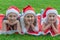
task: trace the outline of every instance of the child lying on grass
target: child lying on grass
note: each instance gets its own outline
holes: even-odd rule
[[[42,31],[43,30],[45,35],[49,33],[53,36],[56,36],[54,35],[58,34],[58,25],[59,21],[58,23],[57,13],[58,14],[57,10],[50,7],[46,8],[46,9],[43,14],[43,19],[44,17],[42,24],[42,29],[43,27]]]
[[[23,9],[23,14],[20,19],[23,31],[23,33],[31,34],[30,33],[32,34],[30,35],[35,35],[37,33],[38,35],[39,29],[37,23],[37,19],[34,9],[29,5]]]
[[[20,34],[21,34],[21,28],[19,20],[18,16],[19,18],[19,13],[20,11],[17,7],[13,6],[11,6],[11,8],[10,6],[6,12],[6,16],[3,20],[3,25],[2,23],[3,27],[2,30],[3,34],[11,34],[17,32]]]

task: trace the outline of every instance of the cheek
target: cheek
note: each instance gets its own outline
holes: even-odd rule
[[[26,23],[28,20],[27,18],[24,19]]]
[[[48,19],[51,19],[51,17],[48,17]]]
[[[33,19],[30,21],[34,22],[35,20],[35,18],[31,18]]]
[[[54,20],[55,21],[58,19],[55,17]]]
[[[36,18],[32,18],[32,21],[36,20],[34,19]]]
[[[57,17],[54,17],[54,19],[57,19]]]
[[[8,17],[6,18],[10,19],[12,18]]]
[[[28,22],[28,19],[24,19],[25,24],[28,24],[29,20]]]
[[[47,21],[50,22],[51,20],[51,18],[48,18]]]
[[[51,18],[48,19],[51,20]]]

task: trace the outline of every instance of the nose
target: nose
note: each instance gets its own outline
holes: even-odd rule
[[[53,19],[53,17],[50,18]]]
[[[13,18],[14,17],[10,18],[13,19]]]
[[[31,20],[31,16],[29,19]]]

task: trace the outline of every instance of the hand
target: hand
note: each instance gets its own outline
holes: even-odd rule
[[[17,19],[16,21],[12,23],[10,22],[8,22],[8,24],[13,25],[19,22],[18,21]]]
[[[53,22],[52,24],[51,24],[53,28],[54,26]]]
[[[34,25],[32,24],[29,25],[33,28],[34,28]]]
[[[37,30],[35,30],[35,26],[32,24],[31,23],[32,30],[35,32],[37,32]]]
[[[27,25],[30,25],[30,22],[27,22]]]
[[[26,26],[26,30],[28,31],[30,27],[31,26]]]
[[[51,25],[51,23],[47,24],[47,27],[50,27]]]

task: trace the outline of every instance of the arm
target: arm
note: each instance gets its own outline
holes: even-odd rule
[[[22,34],[21,31],[22,30],[20,24],[20,23],[17,19],[16,23],[17,21],[17,31],[21,34]]]
[[[28,25],[26,26],[27,32],[29,30],[30,26]]]
[[[47,25],[44,23],[43,22],[42,29],[44,31],[49,28],[51,24],[47,24]]]
[[[31,26],[34,30],[34,25],[32,24],[31,25]]]
[[[6,26],[7,21],[5,19],[2,24],[2,31],[5,32],[7,31]]]
[[[28,31],[30,27],[30,23],[28,21],[28,24],[25,24],[25,26],[27,30]]]
[[[32,30],[36,32],[40,30],[37,28],[38,26],[37,27],[32,24],[31,23]]]
[[[57,26],[57,24],[55,28],[54,24],[52,24],[52,27],[55,33],[58,33]]]

